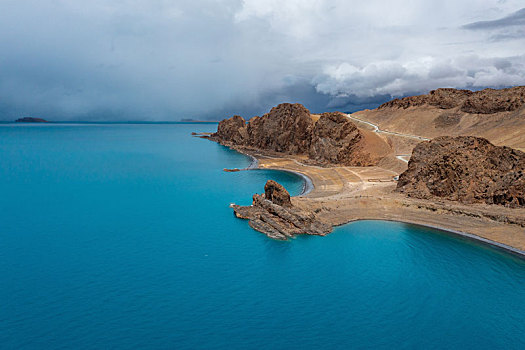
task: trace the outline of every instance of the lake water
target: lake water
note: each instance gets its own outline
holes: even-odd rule
[[[495,249],[438,231],[404,224],[378,221],[362,221],[336,228],[334,233],[325,237],[304,236],[287,242],[275,241],[251,229],[246,221],[234,218],[229,203],[249,204],[253,193],[262,192],[266,180],[271,178],[285,185],[293,195],[301,192],[302,180],[293,174],[261,170],[226,173],[221,169],[247,166],[251,159],[207,140],[191,137],[191,131],[214,131],[216,124],[138,124],[26,125],[0,124],[0,349],[295,349],[401,348],[525,349],[525,260]]]

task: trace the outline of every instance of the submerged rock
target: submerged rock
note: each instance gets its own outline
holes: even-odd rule
[[[254,194],[252,206],[242,206],[231,204],[236,217],[249,220],[249,225],[254,229],[265,234],[269,237],[274,239],[285,240],[299,234],[322,235],[326,235],[332,231],[332,227],[318,220],[313,213],[303,211],[295,207],[291,203],[289,193],[283,186],[273,180],[269,180],[265,186],[265,194]]]
[[[525,207],[525,153],[508,147],[495,146],[485,139],[471,136],[450,137],[446,136],[436,138],[430,141],[421,143],[415,147],[406,171],[400,175],[396,191],[401,192],[413,197],[429,199],[436,197],[468,203],[475,203],[498,204],[513,207]]]

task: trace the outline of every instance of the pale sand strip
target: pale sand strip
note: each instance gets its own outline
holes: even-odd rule
[[[480,241],[525,257],[525,217],[525,209],[513,209],[492,205],[466,205],[449,201],[431,201],[409,198],[394,192],[396,182],[391,179],[397,174],[390,170],[377,167],[335,167],[325,168],[305,164],[302,158],[293,156],[281,157],[272,157],[256,155],[259,161],[259,168],[290,171],[304,175],[311,179],[314,189],[306,195],[297,196],[292,199],[294,205],[315,212],[321,220],[333,225],[339,225],[358,220],[386,220],[402,222],[435,228]]]

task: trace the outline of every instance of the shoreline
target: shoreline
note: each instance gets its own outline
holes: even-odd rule
[[[326,167],[308,164],[304,156],[267,152],[256,149],[217,142],[221,145],[251,158],[251,162],[248,170],[266,169],[283,171],[296,174],[304,180],[303,189],[300,194],[291,197],[292,204],[305,211],[312,212],[321,221],[334,227],[361,220],[377,220],[397,222],[435,229],[453,235],[467,238],[520,257],[525,259],[525,208],[515,209],[502,206],[479,204],[467,204],[439,199],[426,200],[411,197],[395,192],[396,183],[392,178],[400,173],[393,168],[383,168],[378,166],[362,167],[338,166]]]
[[[319,211],[327,204],[335,205],[341,213],[337,213],[337,218],[324,218],[321,213],[320,217],[335,227],[358,221],[372,220],[396,222],[430,228],[451,235],[468,239],[521,258],[525,258],[525,244],[516,246],[485,235],[481,235],[476,230],[483,226],[475,227],[469,225],[471,214],[465,211],[464,216],[458,215],[443,215],[433,214],[434,208],[430,213],[426,213],[417,202],[426,202],[430,205],[436,203],[432,201],[416,200],[409,198],[401,198],[401,194],[392,194],[399,203],[396,202],[396,210],[389,212],[383,208],[369,206],[368,203],[361,205],[357,204],[360,210],[353,211],[353,206],[365,199],[382,201],[381,193],[367,193],[367,183],[361,180],[361,184],[365,184],[363,190],[356,189],[356,196],[348,198],[347,202],[352,202],[347,208],[339,209],[338,201],[342,201],[337,196],[349,191],[345,185],[335,195],[326,190],[315,185],[319,178],[315,173],[320,168],[299,163],[293,156],[272,157],[268,156],[258,157],[247,150],[241,150],[234,147],[233,149],[252,158],[252,165],[257,161],[258,167],[252,169],[269,169],[283,171],[296,174],[304,180],[303,191],[299,195],[291,197],[294,202],[304,209]],[[408,209],[409,206],[415,206],[420,214],[425,214],[436,217],[429,219],[422,217],[407,219],[414,210],[413,208]],[[504,228],[511,229],[511,225],[495,221],[491,224]],[[522,232],[522,239],[525,243],[525,227],[518,227]],[[336,168],[322,168],[326,172],[336,172]],[[447,222],[447,218],[457,221],[454,226]],[[491,207],[490,210],[506,210],[507,208],[497,208]],[[362,168],[363,173],[373,167]],[[458,203],[457,207],[464,207],[464,204]],[[297,164],[301,164],[301,168],[297,170]],[[286,163],[277,165],[273,162]],[[517,225],[512,225],[514,230],[516,230]],[[410,202],[416,202],[409,205],[405,204]],[[484,217],[477,221],[483,222]],[[466,230],[462,227],[471,228]],[[345,203],[340,203],[342,207]],[[461,212],[461,208],[456,210]],[[444,220],[440,222],[442,216]]]
[[[295,197],[305,196],[311,192],[315,189],[313,182],[307,175],[299,172],[285,169],[279,169],[275,168],[277,169],[271,169],[273,170],[285,172],[297,175],[298,176],[303,180],[302,190],[299,194],[295,196],[291,196],[292,198]]]
[[[291,197],[297,197],[306,195],[314,190],[314,185],[312,179],[307,175],[300,172],[286,169],[271,169],[274,170],[281,171],[290,173],[299,176],[303,180],[302,191],[297,195]],[[246,156],[251,158],[251,163],[247,167],[239,170],[260,170],[263,169],[259,167],[259,159],[253,155],[234,148],[230,148]]]
[[[499,251],[503,251],[512,255],[520,258],[525,259],[525,251],[511,246],[466,232],[450,229],[443,228],[438,226],[421,223],[405,220],[378,219],[358,218],[339,225],[335,225],[334,227],[338,227],[355,222],[364,221],[380,221],[393,222],[422,227],[431,229],[442,232],[453,237],[459,237],[464,238],[470,241],[479,243],[485,246],[490,247]]]

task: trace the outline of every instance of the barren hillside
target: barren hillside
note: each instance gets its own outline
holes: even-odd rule
[[[374,110],[365,110],[352,114],[357,118],[371,122],[378,125],[380,129],[432,138],[439,136],[451,136],[468,135],[484,137],[496,145],[504,145],[525,151],[525,86],[511,88],[498,90],[490,89],[474,92],[468,90],[442,89],[433,90],[429,94],[396,99],[386,103]]]

